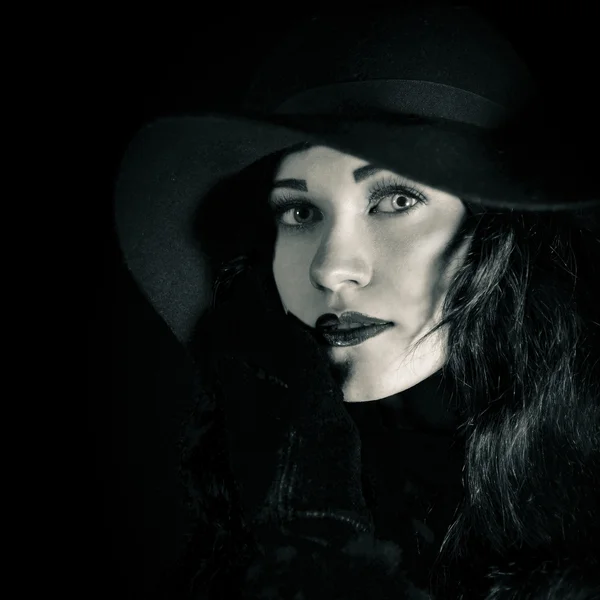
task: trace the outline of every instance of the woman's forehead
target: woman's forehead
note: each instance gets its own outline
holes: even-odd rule
[[[321,173],[325,173],[333,169],[339,172],[340,169],[350,171],[354,170],[367,165],[367,161],[362,159],[326,146],[312,146],[305,149],[301,149],[290,153],[281,161],[275,175],[277,179],[282,178],[304,178],[311,175],[315,176]]]
[[[336,182],[345,184],[349,183],[358,185],[375,176],[393,176],[408,184],[416,185],[428,189],[434,189],[418,181],[413,179],[398,171],[393,171],[369,162],[366,160],[327,146],[311,146],[295,150],[286,155],[281,161],[275,173],[273,190],[279,187],[292,187],[297,190],[308,191],[309,183],[317,184],[326,183],[333,186]]]

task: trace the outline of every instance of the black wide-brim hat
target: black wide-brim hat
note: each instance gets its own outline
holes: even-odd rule
[[[202,201],[216,185],[264,157],[302,142],[329,146],[458,196],[476,210],[559,210],[584,209],[600,203],[596,190],[592,193],[579,162],[554,126],[562,116],[548,113],[529,72],[509,42],[492,25],[469,9],[434,4],[390,12],[375,11],[369,16],[363,7],[354,17],[338,15],[308,21],[287,37],[260,69],[241,110],[234,114],[188,114],[162,118],[144,127],[132,141],[124,157],[116,188],[115,214],[118,237],[128,267],[141,290],[181,343],[187,344],[204,309],[211,303],[213,282],[208,260],[199,248],[195,216]]]

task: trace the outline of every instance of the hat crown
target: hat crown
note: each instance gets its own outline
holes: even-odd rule
[[[507,39],[487,20],[470,8],[432,3],[392,10],[367,9],[363,6],[333,15],[313,18],[289,34],[269,56],[259,70],[243,102],[244,109],[271,114],[286,100],[308,90],[341,83],[383,80],[411,80],[432,82],[461,89],[483,97],[511,110],[517,110],[531,99],[535,86],[529,71]]]

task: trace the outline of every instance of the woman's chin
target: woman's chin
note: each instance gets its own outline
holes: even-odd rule
[[[379,385],[367,386],[356,383],[349,382],[342,387],[345,402],[350,403],[371,402],[388,398],[401,392],[411,386],[407,384],[406,388],[398,388],[398,386],[383,387]]]
[[[389,397],[387,396],[380,396],[377,394],[368,394],[366,395],[360,392],[355,392],[355,393],[351,390],[348,391],[344,390],[344,402],[349,403],[355,403],[368,402],[380,400],[384,397]]]
[[[428,360],[419,361],[407,367],[396,369],[386,374],[379,371],[375,374],[361,372],[361,368],[345,368],[345,377],[338,379],[344,397],[344,401],[350,403],[375,401],[390,397],[403,392],[420,383],[440,370],[445,364],[445,356],[439,355],[437,356],[430,356]]]
[[[361,374],[360,371],[349,370],[344,381],[339,383],[344,396],[344,401],[349,403],[366,402],[380,400],[395,394],[402,390],[398,389],[398,385],[392,385],[391,381],[386,382],[382,381],[381,377],[372,378],[365,374]]]
[[[345,402],[349,403],[370,402],[385,399],[400,393],[412,387],[432,374],[433,372],[420,378],[415,377],[409,378],[402,382],[396,382],[395,385],[383,386],[374,383],[371,387],[363,383],[348,381],[342,388]]]
[[[382,335],[379,339],[374,338],[363,344],[346,347],[330,347],[328,352],[334,376],[344,395],[344,400],[349,403],[374,401],[386,398],[402,392],[416,385],[429,377],[443,367],[447,359],[447,341],[445,332],[438,332],[416,347],[406,347],[406,339],[397,340],[393,339],[384,340]]]

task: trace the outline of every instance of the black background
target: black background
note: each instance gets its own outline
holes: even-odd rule
[[[181,504],[183,497],[177,478],[177,441],[181,424],[190,406],[190,376],[188,360],[166,327],[145,302],[122,263],[112,224],[112,189],[120,158],[130,138],[143,123],[162,113],[191,109],[225,109],[234,107],[251,76],[254,66],[299,17],[316,13],[311,6],[294,3],[250,10],[226,6],[180,10],[167,4],[135,14],[112,14],[103,16],[101,34],[94,37],[89,61],[94,83],[91,118],[85,123],[94,147],[89,189],[91,200],[85,247],[91,268],[88,289],[93,308],[89,321],[88,431],[95,455],[86,538],[97,558],[93,561],[91,588],[98,594],[127,598],[148,597],[182,545],[187,522]],[[589,113],[594,103],[595,34],[591,9],[579,1],[547,7],[544,3],[500,2],[476,3],[503,25],[538,77],[551,89],[562,117],[572,120],[574,128],[583,123],[580,143],[594,147]]]

